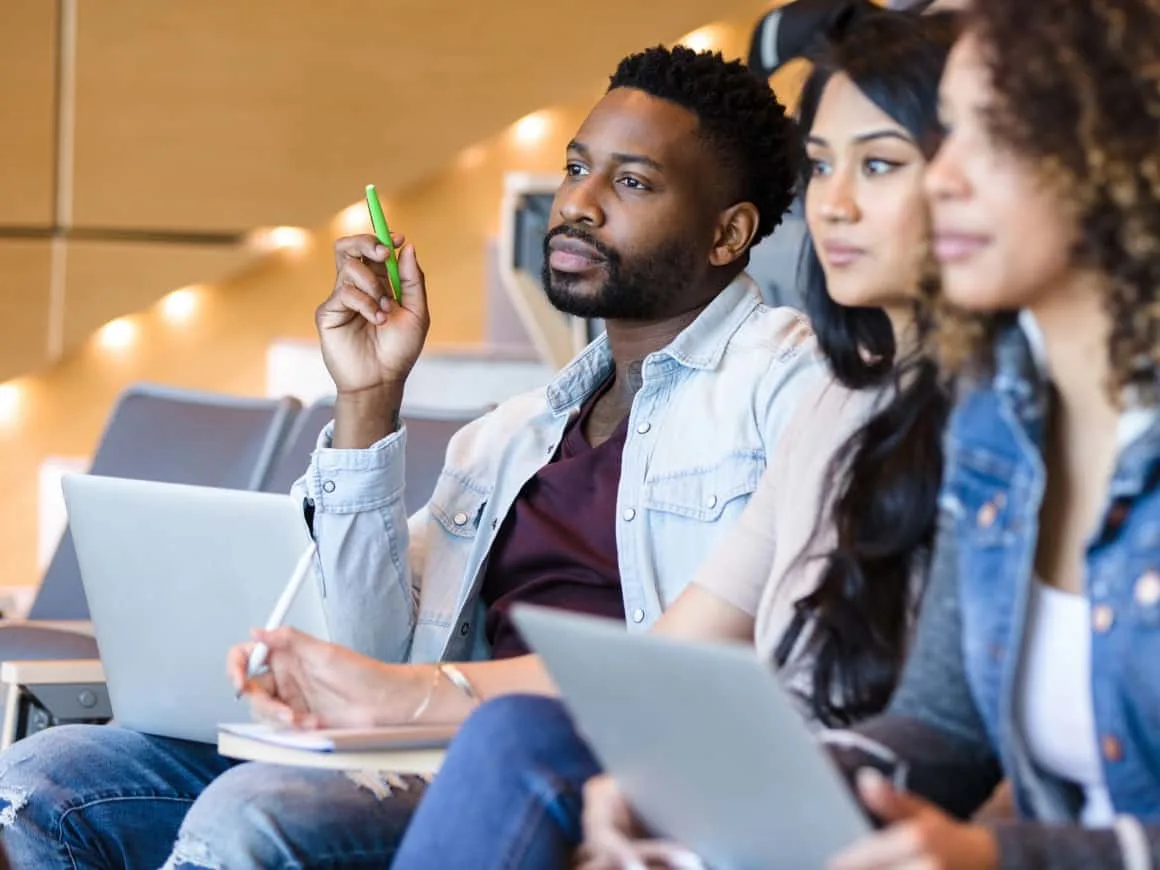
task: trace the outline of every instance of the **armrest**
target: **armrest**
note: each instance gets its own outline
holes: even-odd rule
[[[23,626],[69,632],[77,634],[86,635],[91,637],[95,635],[93,624],[90,620],[48,620],[38,619],[34,620],[19,618],[9,618],[0,621],[0,625],[9,626]]]
[[[0,682],[10,686],[39,685],[86,684],[106,682],[102,663],[96,659],[87,660],[47,660],[7,661],[0,664]]]
[[[37,696],[68,696],[64,706],[71,707],[78,705],[86,711],[85,719],[90,709],[106,720],[110,717],[103,665],[96,659],[75,660],[37,660],[7,661],[0,663],[0,683],[3,687],[4,716],[0,731],[0,750],[6,750],[18,738],[27,734],[27,723],[22,724],[21,710],[24,687],[32,687],[28,691]],[[43,703],[54,707],[52,700],[41,699]]]

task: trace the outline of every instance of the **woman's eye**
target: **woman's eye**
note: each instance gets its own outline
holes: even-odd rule
[[[896,162],[878,158],[870,158],[865,161],[864,166],[864,170],[867,175],[879,175],[886,174],[898,168],[901,164]]]

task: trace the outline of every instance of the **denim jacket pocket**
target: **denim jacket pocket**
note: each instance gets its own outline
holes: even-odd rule
[[[947,478],[944,487],[944,497],[950,500],[958,525],[959,539],[965,547],[985,549],[1007,546],[1012,542],[1016,529],[1016,511],[1019,505],[1013,504],[1015,485],[1015,466],[1010,462],[983,452],[959,448],[950,459]]]
[[[647,509],[704,522],[717,522],[733,502],[751,495],[757,487],[765,468],[764,456],[754,451],[729,455],[714,465],[662,474],[645,482],[644,505]]]
[[[478,531],[479,521],[490,495],[487,489],[472,482],[457,472],[444,470],[439,477],[428,505],[431,515],[447,533],[459,538],[474,539]]]

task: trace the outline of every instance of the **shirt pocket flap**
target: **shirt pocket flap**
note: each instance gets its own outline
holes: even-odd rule
[[[972,546],[985,547],[1004,546],[1010,542],[1016,509],[1012,495],[1017,484],[1015,467],[1007,461],[981,452],[959,449],[951,459],[944,483],[944,495],[952,506],[959,523],[960,532]]]
[[[429,513],[449,534],[464,538],[473,538],[478,530],[479,521],[490,494],[482,488],[451,472],[443,471],[438,479],[428,506]]]
[[[720,518],[728,505],[737,498],[749,496],[757,487],[765,467],[764,458],[754,455],[730,457],[714,466],[672,473],[647,481],[645,489],[645,507],[649,510],[663,512],[706,522],[713,522]]]

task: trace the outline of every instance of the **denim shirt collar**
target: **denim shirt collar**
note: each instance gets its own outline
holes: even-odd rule
[[[761,304],[760,293],[754,281],[742,271],[703,311],[699,316],[668,345],[653,356],[668,356],[682,367],[698,370],[712,370],[718,367],[731,339]],[[614,363],[606,335],[601,335],[589,345],[553,379],[547,388],[548,403],[554,414],[565,413],[580,404],[598,388],[614,371]]]
[[[1010,408],[1033,442],[1042,450],[1044,431],[1050,399],[1050,383],[1042,341],[1038,326],[1029,312],[1021,312],[1017,317],[1009,318],[999,326],[995,342],[995,366],[994,387]],[[1155,409],[1136,407],[1122,411],[1119,423],[1119,455],[1110,485],[1110,499],[1136,497],[1149,485],[1160,462],[1160,416]]]

